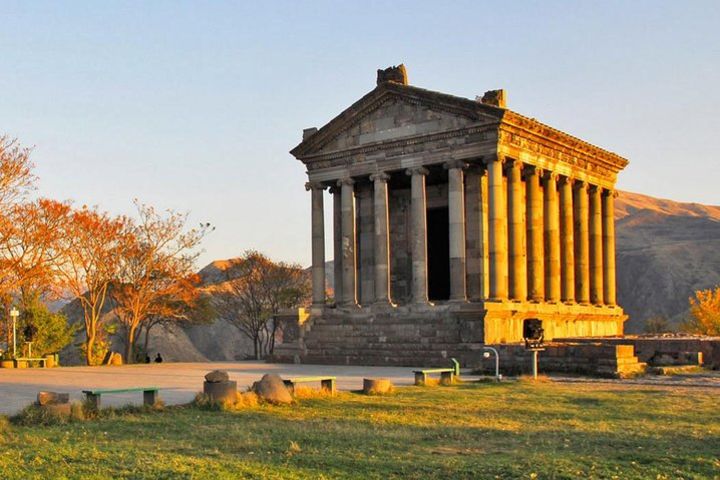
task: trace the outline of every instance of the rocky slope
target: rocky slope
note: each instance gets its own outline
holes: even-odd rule
[[[620,192],[616,205],[618,300],[630,317],[626,325],[626,333],[642,332],[646,319],[660,315],[676,325],[687,316],[688,300],[695,290],[709,288],[720,284],[720,207],[670,201],[628,192]]]

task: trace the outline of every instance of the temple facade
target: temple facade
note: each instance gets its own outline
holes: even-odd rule
[[[311,200],[313,302],[297,355],[306,361],[388,364],[418,363],[418,358],[461,357],[464,351],[476,350],[478,345],[522,343],[524,320],[541,319],[546,339],[622,335],[625,315],[616,301],[614,206],[616,175],[629,163],[624,158],[506,108],[505,91],[496,90],[472,100],[410,86],[403,66],[378,71],[377,86],[323,127],[304,130],[302,142],[290,152],[306,166]],[[333,229],[334,300],[326,292],[325,228]],[[331,197],[332,225],[324,225],[326,203]]]

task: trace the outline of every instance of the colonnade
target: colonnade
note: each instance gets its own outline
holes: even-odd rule
[[[483,293],[483,300],[610,305],[616,305],[615,265],[614,192],[583,180],[570,178],[510,159],[500,157],[486,161],[483,174],[487,174],[486,203],[480,195],[480,214],[487,217],[488,231],[481,240],[481,249],[489,255],[488,291]],[[338,303],[347,306],[357,305],[357,257],[356,253],[355,180],[344,177],[331,186],[334,210],[333,221],[335,231],[334,244],[335,257],[342,260],[335,263],[335,293]],[[453,161],[443,164],[448,171],[449,263],[450,301],[467,301],[465,193],[464,180],[465,162]],[[428,303],[427,254],[427,228],[426,167],[414,167],[404,171],[410,178],[410,216],[411,294],[413,303]],[[391,177],[404,172],[379,172],[369,176],[373,185],[374,227],[373,243],[375,303],[391,304],[389,202],[388,182]],[[312,192],[312,253],[313,305],[325,304],[325,259],[323,190],[329,185],[310,181],[305,187]]]

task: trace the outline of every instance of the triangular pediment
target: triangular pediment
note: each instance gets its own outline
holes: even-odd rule
[[[291,153],[301,159],[309,156],[352,149],[378,143],[455,130],[475,124],[498,120],[502,115],[502,109],[487,106],[471,100],[433,92],[409,86],[389,83],[379,86],[346,110],[296,147]]]

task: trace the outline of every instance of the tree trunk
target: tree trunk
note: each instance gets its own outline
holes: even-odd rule
[[[259,348],[260,340],[258,335],[255,335],[253,339],[254,347],[254,356],[256,360],[260,360],[260,353]]]
[[[272,320],[272,326],[270,336],[269,350],[268,354],[273,354],[274,352],[275,343],[277,331],[277,323],[274,317]]]
[[[135,359],[133,353],[134,348],[135,335],[136,327],[130,327],[127,329],[125,356],[125,363],[130,364],[135,363]]]
[[[144,338],[143,349],[147,356],[149,356],[148,345],[149,347],[149,334],[151,327],[152,329],[153,324],[149,324],[145,329],[144,334]]]
[[[95,341],[95,335],[86,335],[86,343],[85,341],[86,349],[86,362],[88,366],[94,366],[94,352],[93,352]]]

